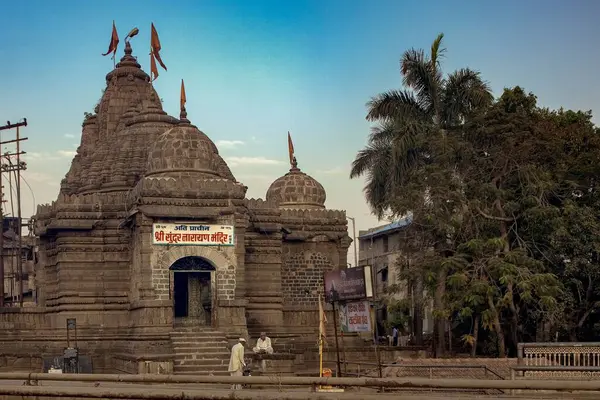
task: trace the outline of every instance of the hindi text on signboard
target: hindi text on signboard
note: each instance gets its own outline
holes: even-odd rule
[[[234,246],[234,227],[227,225],[192,224],[176,223],[157,223],[153,225],[153,244],[168,245],[194,245],[201,246],[205,245],[222,246]]]

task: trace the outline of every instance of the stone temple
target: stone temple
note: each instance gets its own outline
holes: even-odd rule
[[[66,346],[67,319],[76,319],[79,354],[90,358],[94,372],[215,373],[227,371],[228,344],[241,335],[254,341],[262,330],[272,338],[276,354],[290,354],[302,347],[314,351],[318,326],[318,296],[323,290],[322,276],[325,271],[346,266],[349,239],[345,212],[325,209],[326,192],[321,184],[294,165],[271,185],[264,199],[246,199],[247,186],[237,181],[212,140],[189,120],[184,109],[178,119],[163,111],[160,98],[127,44],[123,58],[106,77],[106,87],[98,106],[83,122],[81,142],[55,202],[39,207],[35,219],[35,232],[39,239],[39,255],[35,270],[37,303],[34,307],[0,310],[2,368],[36,369],[41,357],[60,355]],[[232,243],[208,245],[155,244],[157,224],[192,224],[230,227]]]

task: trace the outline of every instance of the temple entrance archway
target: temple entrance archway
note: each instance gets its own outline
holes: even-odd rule
[[[176,260],[169,268],[171,279],[171,298],[173,302],[174,323],[178,325],[195,326],[212,326],[214,317],[214,296],[215,268],[212,263],[203,257],[193,256],[187,256]]]

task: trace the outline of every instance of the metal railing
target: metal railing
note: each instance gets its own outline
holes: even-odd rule
[[[40,381],[86,382],[155,383],[178,384],[192,383],[197,384],[223,384],[227,385],[242,384],[283,387],[288,386],[307,386],[315,388],[320,386],[388,388],[407,389],[421,388],[426,389],[499,389],[570,391],[600,391],[600,380],[587,381],[525,380],[496,380],[403,378],[384,379],[378,378],[361,378],[349,377],[341,378],[307,377],[225,376],[152,375],[80,374],[23,373],[0,373],[0,380],[24,380],[30,383],[27,388]],[[2,384],[0,388],[0,394],[9,394],[6,388],[11,386]],[[124,398],[119,396],[106,395],[102,397],[113,397]],[[135,398],[149,398],[145,395]],[[181,399],[181,389],[178,389],[180,397]],[[51,389],[49,386],[43,389]],[[147,388],[144,393],[148,392]]]
[[[519,343],[517,347],[519,365],[546,366],[560,365],[561,366],[583,366],[600,367],[600,342],[569,342],[565,343],[559,342],[535,342],[533,343]]]
[[[434,379],[434,371],[443,369],[458,370],[462,369],[481,370],[483,373],[483,378],[494,377],[500,380],[504,380],[505,378],[485,365],[477,364],[459,365],[461,364],[415,364],[389,363],[355,362],[342,361],[341,363],[344,367],[344,376],[354,376],[360,379],[361,375],[361,366],[370,366],[374,368],[366,370],[363,376],[367,376],[376,372],[379,378],[383,378],[383,369],[388,367],[397,368],[408,370],[415,369],[426,369],[428,372],[428,379]],[[346,367],[349,365],[357,365],[357,372],[348,372]],[[501,394],[505,392],[499,389],[498,389]],[[385,391],[382,387],[380,391]]]
[[[569,373],[578,372],[591,375],[592,374],[598,374],[600,379],[600,367],[596,366],[564,366],[560,365],[548,366],[524,365],[511,366],[511,380],[514,380],[518,378],[517,373],[520,372],[524,373],[527,372],[558,372],[562,373],[565,372]],[[553,375],[552,378],[560,378],[560,376]]]
[[[379,379],[383,377],[383,368],[391,367],[395,368],[416,369],[427,369],[429,373],[429,378],[434,379],[434,370],[439,369],[451,369],[455,370],[462,369],[478,369],[483,371],[484,377],[493,376],[503,381],[505,378],[485,365],[479,364],[467,364],[463,365],[459,364],[412,364],[392,363],[383,363],[361,362],[341,361],[341,363],[344,367],[348,365],[357,365],[357,372],[348,372],[346,368],[342,373],[346,376],[350,376],[361,377],[361,366],[372,366],[373,368],[364,371],[368,371],[362,375],[365,376],[377,370]]]

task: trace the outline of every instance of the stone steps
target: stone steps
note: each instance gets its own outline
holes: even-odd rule
[[[223,350],[208,349],[205,351],[195,348],[186,349],[188,348],[178,348],[173,353],[179,358],[185,359],[208,358],[221,358],[230,356],[230,352]]]
[[[222,366],[229,363],[229,359],[226,360],[222,359],[187,359],[185,360],[176,360],[174,365],[181,366]]]
[[[226,371],[220,370],[216,370],[212,371],[207,371],[195,372],[197,371],[191,372],[181,371],[177,372],[177,375],[181,375],[200,376],[230,376],[230,373]]]
[[[226,337],[222,332],[206,327],[198,327],[182,326],[177,328],[170,334],[174,355],[174,374],[207,375],[225,376],[229,375],[227,370],[230,356],[230,351],[227,346],[228,344]]]
[[[174,349],[180,348],[183,349],[188,349],[196,351],[205,350],[213,350],[218,349],[227,348],[228,342],[205,342],[199,341],[195,342],[189,341],[183,342],[179,342],[172,339],[172,344]]]

